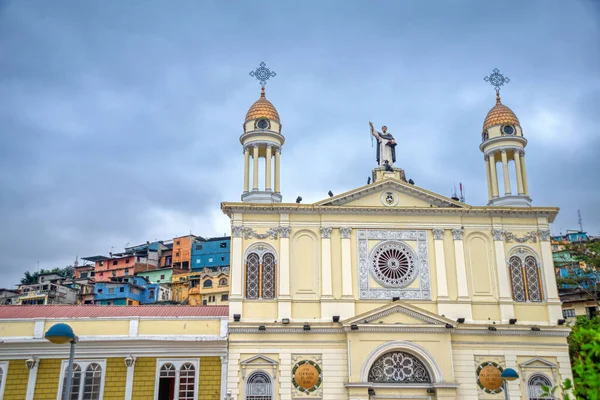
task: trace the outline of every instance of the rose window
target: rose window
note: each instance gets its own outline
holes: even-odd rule
[[[416,270],[415,263],[416,257],[411,249],[401,242],[389,241],[380,244],[375,247],[371,254],[371,263],[372,275],[375,280],[383,286],[392,287],[406,287],[416,278]]]
[[[430,375],[422,362],[412,355],[404,352],[396,351],[384,355],[374,362],[369,372],[368,381],[379,383],[416,383],[420,382],[427,383],[431,382]]]

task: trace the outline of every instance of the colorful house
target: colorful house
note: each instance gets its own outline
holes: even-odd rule
[[[198,275],[193,276],[190,281],[188,301],[189,305],[224,305],[228,304],[229,296],[229,267],[213,269],[206,268]]]
[[[201,270],[206,267],[210,268],[227,267],[230,265],[230,257],[229,259],[231,237],[227,236],[206,239],[198,237],[192,246],[192,270]]]
[[[158,284],[166,284],[171,285],[173,274],[179,274],[186,273],[186,270],[170,268],[162,268],[154,270],[137,273],[136,276],[144,277],[149,283]]]
[[[130,277],[120,277],[114,278],[109,282],[100,282],[96,283],[94,291],[94,300],[95,304],[108,305],[129,305],[152,304],[162,301],[167,301],[171,299],[171,292],[168,287],[164,287],[158,284],[150,284],[145,278],[136,276]]]
[[[0,341],[0,398],[9,399],[42,400],[62,398],[69,353],[69,344],[52,344],[43,337],[50,327],[59,322],[70,325],[79,339],[75,349],[74,376],[71,387],[72,399],[135,400],[160,399],[179,399],[222,400],[225,396],[227,369],[227,306],[194,307],[184,306],[160,306],[160,319],[156,318],[158,307],[150,306],[128,307],[71,306],[17,307],[0,305]]]
[[[76,304],[78,301],[78,290],[68,286],[65,283],[66,279],[58,274],[52,273],[48,273],[39,275],[37,284],[19,285],[19,293],[18,304],[38,305],[59,304]]]
[[[197,236],[191,235],[185,235],[187,236],[178,237],[173,239],[173,248],[172,250],[173,254],[172,256],[173,268],[189,270],[191,262],[191,252],[192,244],[195,240]]]

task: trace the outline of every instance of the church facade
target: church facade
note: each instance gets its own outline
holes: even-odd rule
[[[231,218],[231,290],[229,300],[229,340],[226,398],[244,400],[341,399],[504,399],[501,372],[506,367],[518,371],[519,379],[508,384],[510,399],[539,399],[540,385],[554,385],[571,376],[565,328],[554,275],[549,226],[559,212],[555,207],[532,207],[527,184],[524,151],[527,142],[517,116],[498,99],[484,120],[481,147],[489,191],[489,205],[472,206],[408,183],[402,170],[390,159],[393,149],[380,147],[372,183],[313,204],[283,203],[280,188],[281,151],[285,141],[277,109],[266,99],[265,90],[248,111],[240,139],[244,156],[244,187],[240,202],[222,202],[222,211]],[[396,145],[392,136],[372,130],[380,146]],[[264,174],[264,187],[259,187],[259,174]],[[511,188],[510,174],[515,176],[516,187]]]

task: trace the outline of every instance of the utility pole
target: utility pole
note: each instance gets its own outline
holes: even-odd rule
[[[580,232],[584,232],[583,231],[582,219],[580,210],[579,209],[577,210],[578,214],[578,221]]]

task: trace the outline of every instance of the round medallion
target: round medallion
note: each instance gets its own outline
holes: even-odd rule
[[[507,125],[502,127],[502,130],[505,135],[513,135],[515,132],[515,130],[513,126]]]
[[[398,287],[402,288],[410,285],[416,277],[417,273],[417,269],[415,265],[416,257],[412,249],[403,243],[395,241],[389,241],[378,244],[373,250],[371,254],[371,269],[373,278],[381,285],[387,287]]]
[[[269,126],[269,122],[265,119],[259,119],[256,124],[257,128],[262,129],[267,129]]]
[[[398,194],[392,191],[386,191],[381,193],[381,201],[383,205],[388,206],[394,206],[398,204],[398,198],[399,200]]]
[[[486,362],[479,365],[476,371],[477,377],[477,382],[480,388],[487,393],[492,394],[496,394],[502,392],[502,386],[503,382],[501,376],[503,368],[498,364],[494,362]]]
[[[322,380],[322,372],[320,366],[312,360],[304,360],[297,363],[292,370],[292,382],[297,390],[307,393],[313,392],[321,386]]]

